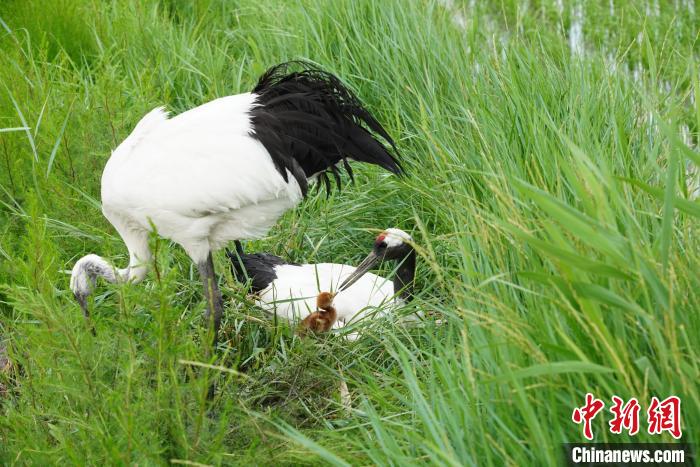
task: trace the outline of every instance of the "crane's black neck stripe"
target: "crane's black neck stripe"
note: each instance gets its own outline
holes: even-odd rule
[[[399,292],[399,296],[407,303],[413,299],[413,295],[415,282],[416,262],[416,251],[411,247],[408,253],[399,265],[393,280],[394,290],[395,292]]]
[[[251,135],[264,145],[280,174],[288,182],[287,171],[291,173],[306,195],[307,189],[307,179],[318,173],[326,187],[330,188],[327,174],[331,172],[339,186],[340,179],[338,165],[342,161],[352,180],[352,174],[346,162],[346,158],[377,165],[395,174],[401,174],[401,167],[395,155],[397,151],[393,140],[375,118],[369,113],[356,96],[333,75],[317,68],[309,63],[297,61],[280,64],[271,68],[263,74],[253,92],[257,95],[256,104],[250,111],[252,128]],[[301,67],[299,71],[288,71],[293,67]]]

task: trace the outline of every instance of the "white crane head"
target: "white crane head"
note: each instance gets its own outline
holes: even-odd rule
[[[397,228],[388,228],[376,237],[373,250],[376,254],[386,260],[399,259],[403,258],[408,251],[413,248],[410,245],[412,238],[409,234],[402,230]]]
[[[116,282],[120,272],[115,270],[111,264],[98,255],[90,254],[83,257],[76,262],[71,272],[70,284],[70,288],[81,307],[85,315],[88,316],[87,299],[94,289],[97,277],[102,277],[109,282]]]
[[[339,287],[339,291],[343,291],[349,287],[377,264],[386,261],[402,260],[408,256],[413,252],[412,238],[409,234],[402,230],[397,228],[388,228],[377,236],[372,249],[365,259],[357,266],[355,270]]]

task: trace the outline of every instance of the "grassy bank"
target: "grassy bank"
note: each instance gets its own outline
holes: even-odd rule
[[[700,159],[694,147],[700,119],[697,31],[700,17],[687,2],[656,8],[631,1],[560,7],[556,1],[507,2],[471,8],[469,2],[391,1],[222,1],[26,2],[10,0],[0,4],[0,330],[14,365],[0,377],[0,463],[259,463],[559,465],[562,442],[584,440],[570,416],[588,391],[609,403],[612,394],[640,399],[644,411],[651,396],[682,398],[684,441],[700,442],[700,352],[699,204],[692,195]],[[398,141],[408,176],[402,180],[356,165],[356,183],[328,197],[317,193],[284,218],[267,238],[247,243],[247,249],[269,251],[299,262],[359,262],[377,231],[393,225],[413,233],[419,253],[418,300],[402,312],[430,312],[420,326],[377,321],[355,343],[332,337],[299,340],[285,324],[267,321],[228,274],[223,255],[215,258],[227,298],[221,359],[210,369],[201,343],[202,300],[197,272],[181,249],[154,237],[155,265],[144,284],[101,287],[93,305],[97,337],[92,337],[68,288],[67,271],[78,257],[92,251],[125,265],[126,249],[99,209],[99,182],[104,161],[145,112],[161,104],[177,113],[216,97],[247,91],[268,65],[294,58],[308,58],[344,78]],[[593,422],[597,441],[631,440],[608,432],[606,413]],[[214,377],[222,390],[212,405],[205,401],[208,384]],[[350,411],[339,396],[340,378],[346,381],[352,402]],[[634,441],[672,440],[640,432]]]

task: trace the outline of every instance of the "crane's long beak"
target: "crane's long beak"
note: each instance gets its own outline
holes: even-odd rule
[[[357,267],[354,272],[343,281],[338,290],[340,292],[348,288],[358,280],[371,269],[374,265],[380,261],[380,257],[373,251],[368,254],[368,255]]]
[[[96,337],[96,331],[90,319],[90,315],[88,307],[87,299],[88,295],[79,293],[74,293],[74,296],[80,305],[84,315],[84,317],[90,328],[91,333]]]

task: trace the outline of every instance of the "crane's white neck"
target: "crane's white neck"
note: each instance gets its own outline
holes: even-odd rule
[[[128,267],[123,269],[118,269],[100,256],[93,254],[89,254],[77,261],[71,272],[70,287],[76,297],[82,304],[87,297],[91,294],[95,286],[96,280],[99,276],[111,283],[131,281],[137,282],[141,280],[145,277],[148,268],[145,264],[136,262],[132,259]]]

